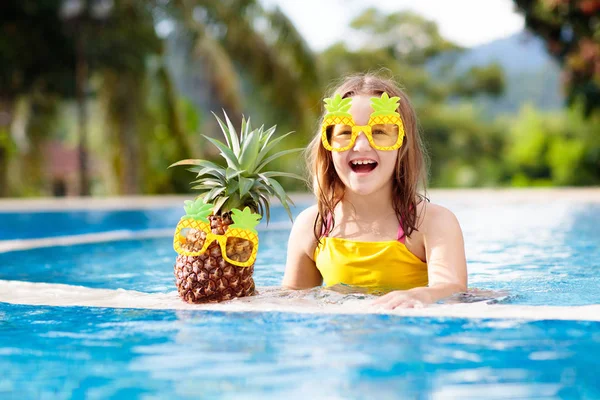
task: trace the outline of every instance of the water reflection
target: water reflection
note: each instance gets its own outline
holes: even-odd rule
[[[596,289],[600,281],[596,273],[598,269],[600,256],[600,203],[571,203],[562,201],[536,204],[495,204],[491,206],[459,207],[456,211],[464,231],[469,271],[469,287],[511,292],[514,296],[508,300],[519,304],[536,305],[583,305],[600,303],[600,294]]]

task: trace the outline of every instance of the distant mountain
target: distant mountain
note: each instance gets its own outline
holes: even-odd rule
[[[454,65],[452,74],[458,75],[464,73],[474,66],[482,66],[496,62],[503,68],[506,81],[505,91],[504,95],[496,99],[486,96],[477,96],[477,103],[483,108],[485,113],[491,115],[517,112],[523,104],[529,103],[543,110],[553,110],[562,108],[564,97],[561,92],[560,75],[560,68],[557,62],[548,55],[543,40],[524,31],[516,34],[469,49],[457,55],[447,55],[436,60],[430,65],[430,72],[437,74],[444,65],[453,60]]]
[[[498,62],[508,74],[519,73],[529,71],[536,71],[547,64],[551,64],[557,67],[558,71],[558,66],[547,53],[544,42],[539,38],[524,31],[504,38],[495,40],[491,42],[469,49],[463,54],[456,66],[457,70],[465,70],[473,66],[482,66],[492,62]]]

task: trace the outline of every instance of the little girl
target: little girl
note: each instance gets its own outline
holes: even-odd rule
[[[326,109],[319,132],[309,145],[308,163],[317,204],[303,211],[296,219],[290,235],[283,286],[292,289],[304,289],[322,285],[344,285],[366,289],[371,292],[388,292],[374,301],[374,305],[388,309],[420,306],[434,302],[467,289],[467,276],[464,246],[461,228],[454,214],[445,208],[428,202],[418,191],[425,191],[426,177],[424,156],[414,111],[407,97],[393,81],[368,74],[348,77],[334,92],[333,97],[325,99]]]

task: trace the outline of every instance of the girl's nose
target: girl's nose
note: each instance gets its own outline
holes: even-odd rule
[[[371,147],[369,142],[365,134],[361,131],[358,135],[355,141],[353,148],[354,151],[366,151],[370,150]]]

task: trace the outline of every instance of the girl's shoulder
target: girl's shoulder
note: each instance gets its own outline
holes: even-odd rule
[[[302,247],[308,254],[312,254],[316,245],[316,239],[314,235],[314,226],[318,213],[318,209],[317,205],[312,205],[298,214],[293,223],[291,235],[296,243]]]
[[[294,225],[299,225],[304,227],[310,224],[311,230],[314,225],[314,223],[318,214],[318,208],[316,204],[307,208],[300,212],[294,221]]]
[[[458,225],[458,221],[454,213],[447,208],[438,204],[423,201],[417,205],[418,229],[425,234],[429,231],[436,230],[445,225]]]

